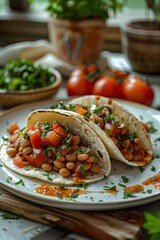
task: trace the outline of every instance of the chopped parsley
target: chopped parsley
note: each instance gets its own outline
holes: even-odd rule
[[[85,175],[84,164],[80,164],[80,168],[81,176],[84,177]]]
[[[124,191],[123,199],[134,198],[137,196],[133,193],[131,192],[128,192]]]
[[[151,165],[150,170],[152,171],[156,171],[156,169],[154,165]]]
[[[152,192],[152,190],[148,189],[147,192],[149,194],[153,193]]]
[[[148,132],[150,133],[154,133],[158,130],[154,127],[154,123],[151,121],[147,122],[147,123],[149,127]]]
[[[121,187],[126,187],[126,185],[119,183],[118,185]]]
[[[116,190],[116,185],[110,187],[108,186],[104,186],[103,189],[106,190]]]
[[[67,109],[63,101],[61,101],[59,102],[54,104],[49,107],[51,109],[60,109],[67,110]]]
[[[144,169],[141,165],[139,168],[140,173],[141,172],[145,171],[145,167]]]
[[[47,151],[51,150],[54,151],[56,150],[56,147],[54,146],[50,147],[48,147],[48,148],[44,150],[44,156],[47,156]]]
[[[61,154],[62,153],[58,152],[57,151],[56,156],[57,159],[61,158]]]
[[[79,196],[78,193],[72,193],[68,195],[70,196],[68,197],[73,198],[77,198]]]
[[[18,220],[19,218],[19,216],[8,213],[5,213],[1,215],[4,219],[9,219]]]
[[[159,159],[160,158],[160,154],[156,154],[154,157],[154,158],[158,158]]]
[[[121,176],[122,179],[124,183],[126,183],[130,180],[125,176]]]
[[[23,187],[25,185],[23,180],[21,178],[19,181],[15,182],[16,185],[21,184]]]
[[[160,138],[157,138],[153,141],[155,142],[160,141]]]
[[[10,183],[12,181],[12,177],[10,176],[8,176],[6,181],[8,182],[6,183]]]
[[[52,181],[52,179],[49,175],[49,173],[44,173],[43,176],[46,176],[49,181]]]
[[[88,189],[86,188],[90,185],[87,183],[83,183],[77,182],[76,185],[77,191],[79,188]]]

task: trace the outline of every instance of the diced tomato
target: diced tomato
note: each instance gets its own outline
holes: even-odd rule
[[[104,124],[104,122],[103,118],[99,117],[97,114],[93,113],[90,117],[89,120],[95,122],[98,126],[99,124],[100,128],[103,128]]]
[[[39,167],[43,162],[44,164],[45,158],[43,150],[41,150],[35,155],[36,159],[36,162]]]
[[[58,146],[58,144],[59,144],[61,140],[59,136],[57,135],[56,131],[49,131],[45,136],[46,142],[47,142],[49,146]]]
[[[58,127],[55,131],[56,131],[56,134],[62,138],[66,138],[67,137],[67,133],[65,131],[62,127]]]
[[[80,113],[78,114],[83,115],[88,112],[87,110],[83,108],[81,104],[77,104],[75,107],[75,112]]]
[[[117,133],[118,130],[116,126],[111,124],[112,123],[106,123],[103,129],[104,130],[109,130],[110,131],[109,136],[110,136],[114,137]]]
[[[29,125],[31,126],[26,127],[25,132],[33,131],[37,128],[33,125]]]
[[[13,123],[13,125],[12,123],[8,129],[9,134],[12,135],[14,135],[12,134],[16,131],[15,130],[19,129],[19,127],[17,123]]]
[[[149,130],[149,127],[147,123],[141,122],[141,123],[148,133]]]
[[[42,144],[42,140],[40,134],[40,132],[34,131],[36,132],[32,132],[30,135],[30,138],[31,144],[33,148],[40,148]]]
[[[37,167],[36,159],[34,155],[26,155],[25,157],[27,162],[30,163],[31,166],[36,167]]]
[[[52,126],[52,130],[54,130],[58,128],[59,127],[61,126],[57,123],[56,123]]]
[[[61,150],[60,153],[62,156],[66,156],[69,151],[69,148],[65,148]]]
[[[37,167],[40,166],[43,162],[44,164],[45,158],[43,151],[44,150],[38,149],[38,152],[31,155],[26,155],[25,157],[28,163],[29,162],[33,167]]]
[[[13,159],[13,164],[18,167],[20,168],[24,168],[26,164],[25,163],[19,155],[16,155]]]

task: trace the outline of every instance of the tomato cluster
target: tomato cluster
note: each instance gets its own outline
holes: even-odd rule
[[[130,74],[124,71],[113,69],[107,69],[105,72],[101,73],[95,63],[90,63],[86,65],[78,66],[72,73],[68,80],[67,85],[67,91],[69,96],[75,96],[90,95],[92,94],[97,95],[114,98],[119,98],[140,103],[146,105],[150,106],[152,104],[154,97],[154,93],[153,88],[144,81],[137,75]]]

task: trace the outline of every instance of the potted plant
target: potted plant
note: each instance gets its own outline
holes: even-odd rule
[[[93,60],[97,59],[100,51],[102,49],[104,37],[105,21],[107,19],[114,13],[115,14],[122,9],[123,6],[122,1],[116,0],[85,0],[81,1],[77,0],[48,0],[47,10],[50,14],[51,17],[48,22],[49,36],[50,41],[52,44],[54,53],[60,58],[74,65],[86,62],[88,60]]]
[[[133,21],[127,23],[122,26],[122,49],[123,51],[126,55],[130,63],[133,70],[141,73],[150,74],[156,74],[160,73],[160,60],[159,62],[160,56],[160,2],[155,0],[145,0],[146,6],[152,13],[153,15],[152,19],[136,19]]]

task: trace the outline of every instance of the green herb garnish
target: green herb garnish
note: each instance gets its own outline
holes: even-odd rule
[[[145,220],[144,225],[143,223],[143,228],[147,230],[147,231],[150,236],[149,240],[159,240],[160,238],[160,211],[159,211],[155,214],[153,214],[148,212],[144,212]]]
[[[49,181],[52,181],[52,179],[49,175],[49,173],[44,173],[43,176],[46,176]]]
[[[124,183],[126,183],[130,180],[125,176],[121,176],[122,179]]]
[[[21,184],[23,187],[25,185],[23,180],[21,178],[19,181],[15,182],[16,185]]]
[[[9,219],[18,220],[19,218],[20,217],[9,213],[6,213],[1,215],[4,219]]]
[[[84,177],[85,176],[84,165],[82,164],[80,164],[80,168],[81,176]]]
[[[44,87],[49,85],[55,82],[56,78],[54,74],[47,68],[45,68],[41,65],[34,65],[30,60],[20,59],[14,59],[16,60],[12,60],[7,63],[6,63],[4,67],[0,69],[0,88],[9,91],[15,91],[13,90],[23,91]]]
[[[6,181],[8,182],[6,183],[10,183],[12,181],[12,177],[10,176],[8,176]]]
[[[135,193],[129,192],[124,191],[124,194],[123,199],[131,198],[135,198],[137,196],[133,194]]]

